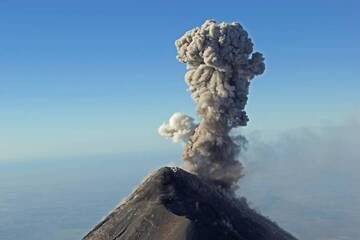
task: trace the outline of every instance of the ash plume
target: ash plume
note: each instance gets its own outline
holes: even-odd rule
[[[186,64],[187,70],[185,80],[192,97],[197,105],[197,112],[201,121],[196,125],[192,123],[192,119],[185,115],[174,115],[167,124],[162,125],[158,130],[161,135],[172,138],[175,142],[182,139],[185,143],[183,155],[184,167],[188,170],[195,173],[202,179],[228,189],[234,187],[242,175],[242,165],[237,159],[241,149],[241,141],[239,142],[229,135],[230,131],[234,128],[247,125],[248,118],[244,109],[247,102],[250,82],[255,76],[263,73],[265,68],[263,54],[253,51],[253,44],[247,33],[239,23],[218,23],[213,20],[207,20],[204,24],[185,33],[181,38],[176,41],[177,59],[181,62]]]

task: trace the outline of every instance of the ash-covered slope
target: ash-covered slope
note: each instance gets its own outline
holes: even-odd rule
[[[277,225],[248,207],[245,201],[235,199],[226,193],[201,181],[198,177],[179,168],[163,167],[144,181],[127,200],[120,205],[83,238],[83,240],[146,240],[150,239],[155,240],[223,240],[227,239],[250,240],[294,240],[295,238],[277,226]]]

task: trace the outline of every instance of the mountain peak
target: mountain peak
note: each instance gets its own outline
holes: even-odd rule
[[[250,208],[244,198],[237,198],[220,188],[207,184],[194,175],[180,168],[172,167],[163,167],[152,174],[124,201],[117,207],[85,236],[82,240],[129,240],[135,239],[148,240],[152,239],[157,240],[186,240],[217,240],[222,239],[237,240],[296,240],[293,236],[283,230],[270,220]]]

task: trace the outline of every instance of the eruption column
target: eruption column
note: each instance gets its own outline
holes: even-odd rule
[[[241,141],[237,141],[229,135],[231,129],[247,125],[248,118],[244,109],[247,102],[250,82],[255,76],[263,73],[265,68],[263,55],[257,52],[253,53],[253,44],[247,33],[239,23],[217,23],[213,20],[208,20],[202,26],[189,31],[176,41],[177,59],[186,64],[187,68],[185,79],[192,97],[197,104],[197,112],[200,118],[200,123],[196,125],[192,124],[176,124],[173,120],[171,132],[176,133],[186,133],[183,156],[185,168],[207,181],[228,189],[232,188],[242,175],[242,164],[236,159],[241,149]],[[159,129],[159,133],[168,137],[179,136],[176,134],[164,134],[165,126],[171,123],[162,125]],[[183,114],[177,119],[189,122],[192,118]],[[179,126],[182,128],[177,130],[175,126]],[[184,132],[184,126],[188,127]]]

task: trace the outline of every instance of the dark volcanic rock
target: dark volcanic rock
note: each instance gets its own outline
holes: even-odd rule
[[[245,201],[234,198],[225,192],[201,181],[198,177],[179,168],[164,167],[160,169],[144,181],[127,200],[122,203],[82,239],[85,240],[178,240],[236,240],[295,240],[295,238],[280,228],[276,224],[249,208]]]

